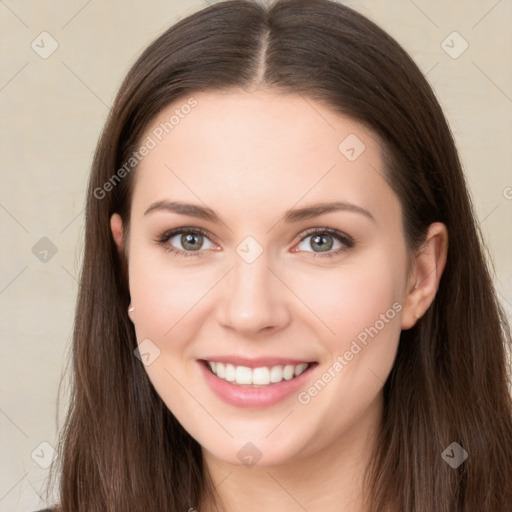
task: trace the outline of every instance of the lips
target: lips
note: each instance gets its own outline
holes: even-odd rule
[[[200,359],[204,361],[220,362],[226,364],[231,364],[235,366],[243,366],[251,368],[268,367],[279,365],[285,366],[290,365],[296,366],[304,363],[309,364],[315,363],[316,361],[304,359],[300,359],[277,357],[271,357],[247,358],[232,356],[213,355]]]
[[[208,386],[219,399],[233,406],[244,408],[261,408],[273,406],[289,398],[317,374],[318,363],[305,360],[286,358],[259,358],[255,359],[239,358],[232,356],[210,356],[206,360],[197,360],[199,370]],[[307,365],[306,369],[296,376],[273,383],[271,382],[266,385],[247,385],[231,382],[216,375],[207,361],[224,364],[229,367],[236,364],[238,368],[245,365],[244,373],[252,370],[258,371],[263,367],[280,366],[287,367],[293,365]]]

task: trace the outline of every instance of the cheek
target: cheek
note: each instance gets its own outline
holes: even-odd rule
[[[180,269],[171,261],[167,264],[162,264],[162,261],[153,261],[142,254],[131,259],[129,272],[130,280],[130,291],[132,302],[135,308],[134,321],[138,336],[153,337],[157,340],[164,340],[177,339],[176,335],[187,323],[187,315],[194,315],[194,308],[214,284],[213,276],[200,271]],[[171,254],[165,257],[170,259],[176,257]]]
[[[392,368],[398,345],[401,329],[400,325],[402,274],[401,264],[392,265],[388,257],[373,258],[371,264],[349,267],[344,267],[316,279],[314,288],[304,281],[300,288],[302,294],[308,288],[308,305],[322,321],[318,328],[319,340],[326,352],[323,371],[319,376],[299,393],[298,400],[303,410],[326,438],[333,436],[357,420],[377,397]]]
[[[403,269],[388,253],[374,254],[370,258],[360,259],[355,264],[343,263],[324,271],[311,274],[297,272],[294,277],[291,273],[286,279],[293,283],[293,290],[313,314],[312,319],[318,326],[317,331],[333,348],[340,349],[366,329],[378,323],[377,327],[381,327],[381,315],[384,315],[386,327],[391,323],[397,323],[402,300],[401,291],[403,287]],[[399,260],[401,255],[395,255]]]
[[[130,293],[134,310],[131,316],[134,324],[137,340],[150,356],[150,364],[145,364],[145,370],[150,380],[160,396],[170,410],[175,411],[187,410],[187,415],[192,415],[190,398],[188,394],[183,392],[183,383],[190,382],[192,367],[187,362],[192,356],[190,352],[193,340],[201,324],[196,319],[201,301],[207,290],[208,276],[184,272],[177,268],[156,259],[151,260],[151,254],[144,255],[142,251],[138,255],[132,254],[129,271]],[[171,253],[167,258],[175,258]],[[193,413],[200,415],[201,410]]]

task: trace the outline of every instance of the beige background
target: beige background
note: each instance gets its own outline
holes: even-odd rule
[[[1,65],[0,70],[0,137],[2,152],[0,179],[1,266],[0,277],[1,358],[0,363],[1,400],[0,511],[30,511],[44,506],[38,495],[47,473],[41,466],[51,458],[51,445],[55,445],[58,383],[69,349],[80,259],[85,187],[93,151],[114,95],[130,65],[146,45],[177,20],[206,5],[206,0],[128,1],[113,0],[33,1],[0,0]],[[478,219],[496,268],[496,285],[509,316],[512,311],[511,213],[512,209],[512,70],[510,64],[512,0],[401,0],[397,1],[355,0],[347,3],[380,24],[406,48],[432,83],[456,137],[474,201]],[[33,253],[33,246],[46,236],[58,252],[48,252],[45,263]],[[44,60],[31,46],[32,41],[40,53],[51,49],[49,36],[37,37],[45,30],[59,43],[56,51]],[[465,47],[465,40],[469,46],[458,58],[451,58]],[[38,251],[48,249],[48,242],[42,241]],[[66,399],[60,407],[62,417]]]

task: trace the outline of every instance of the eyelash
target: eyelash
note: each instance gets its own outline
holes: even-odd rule
[[[178,257],[201,256],[203,251],[185,251],[174,248],[168,244],[168,241],[177,234],[196,234],[198,233],[210,240],[210,235],[204,230],[200,228],[177,228],[165,232],[155,241],[168,252],[173,253]],[[299,243],[303,242],[305,239],[314,234],[329,235],[346,246],[334,252],[318,253],[312,253],[314,257],[332,257],[346,251],[356,245],[356,241],[351,237],[337,230],[325,227],[321,229],[315,228],[309,230],[305,232]]]

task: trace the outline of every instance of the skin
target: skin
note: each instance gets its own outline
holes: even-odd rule
[[[235,90],[194,94],[199,105],[143,159],[136,173],[128,237],[123,237],[123,222],[117,213],[111,217],[112,234],[121,253],[127,255],[133,322],[139,343],[148,337],[161,353],[145,370],[159,395],[187,431],[201,444],[206,464],[227,511],[362,511],[362,478],[372,450],[383,407],[382,388],[392,368],[401,330],[411,328],[433,301],[446,260],[448,237],[444,224],[431,224],[423,247],[408,268],[408,253],[403,233],[400,201],[385,180],[379,140],[370,130],[317,102],[295,94],[284,95],[264,89],[251,93]],[[365,329],[371,326],[396,303],[401,309],[307,405],[299,402],[296,394],[274,406],[258,409],[240,408],[224,403],[209,389],[195,360],[214,354],[293,357],[320,363],[303,390],[308,390]],[[154,241],[168,229],[179,228],[202,228],[212,235],[192,242],[203,253],[179,258]],[[335,201],[347,201],[369,211],[375,220],[354,211],[335,211],[289,225],[280,220],[288,209]],[[166,211],[143,214],[154,202],[169,199],[210,207],[224,222],[216,223]],[[327,226],[353,237],[357,244],[332,257],[322,257],[322,250],[312,239]],[[349,161],[337,147],[349,134],[355,134],[367,148],[355,161]],[[235,250],[247,236],[253,237],[264,252],[249,264]],[[243,466],[236,453],[249,441],[263,454],[255,467]],[[164,109],[147,129],[144,138],[169,117],[186,99]],[[327,236],[333,254],[345,245]],[[170,240],[177,249],[186,250],[175,234]],[[210,512],[210,503],[201,503],[199,512]],[[304,234],[309,228],[318,228],[317,233]]]

